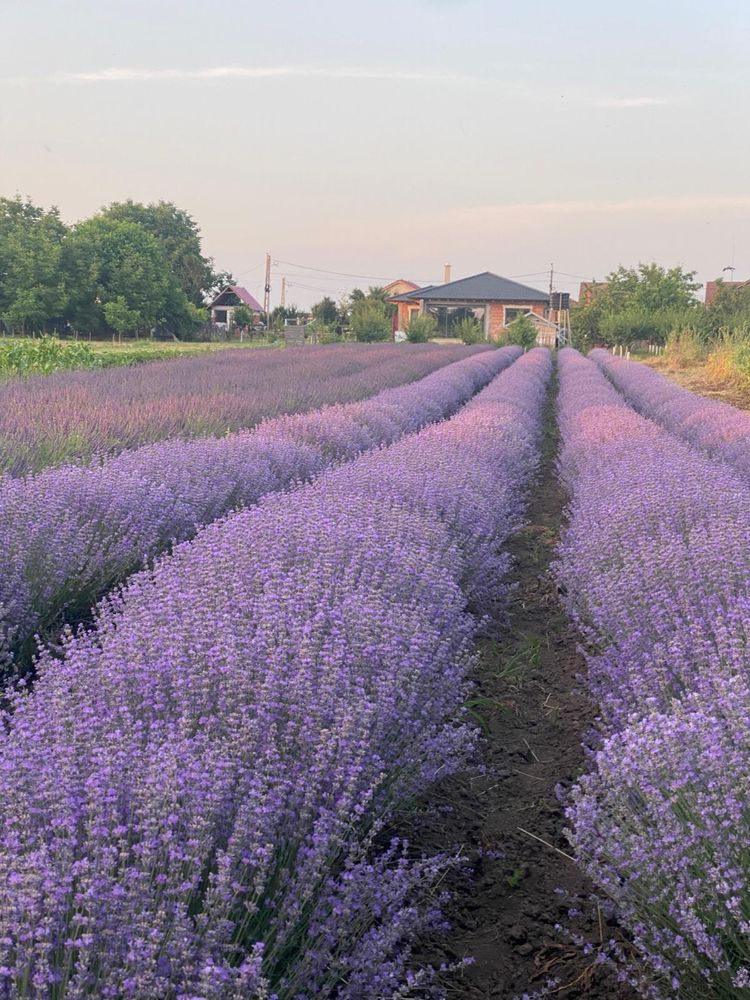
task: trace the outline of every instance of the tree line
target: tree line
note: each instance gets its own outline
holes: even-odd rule
[[[20,333],[80,331],[97,335],[116,333],[147,333],[155,330],[182,338],[188,337],[208,318],[203,304],[208,294],[233,280],[228,273],[216,271],[213,260],[203,255],[199,228],[189,214],[168,201],[145,205],[131,201],[112,203],[91,217],[71,226],[62,221],[58,208],[44,209],[20,197],[0,199],[0,321],[6,332]]]
[[[664,268],[654,263],[641,263],[634,267],[621,266],[600,282],[591,282],[570,315],[576,344],[583,346],[623,344],[628,345],[642,341],[663,344],[672,336],[689,332],[699,339],[711,340],[724,333],[750,335],[750,285],[738,285],[719,281],[716,295],[708,306],[697,300],[696,293],[702,286],[695,281],[696,272],[685,270],[681,267]]]

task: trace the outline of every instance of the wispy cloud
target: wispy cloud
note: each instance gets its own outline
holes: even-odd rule
[[[85,71],[61,72],[44,76],[17,78],[6,82],[26,84],[33,83],[63,84],[68,83],[132,83],[161,81],[257,80],[279,78],[305,78],[426,82],[441,83],[480,82],[480,78],[457,74],[403,70],[368,66],[324,67],[284,65],[278,66],[235,66],[206,67],[194,69],[113,67]]]
[[[652,107],[673,105],[677,103],[676,99],[668,97],[646,96],[635,97],[613,98],[599,100],[593,103],[596,108],[614,109],[634,109]]]
[[[503,227],[543,228],[557,221],[569,220],[566,224],[577,225],[594,220],[622,218],[627,220],[658,219],[665,221],[684,219],[703,220],[725,215],[750,212],[750,196],[701,194],[626,198],[618,200],[608,199],[599,200],[589,199],[536,202],[496,203],[471,206],[446,212],[423,222],[431,224],[434,220],[446,225],[471,226],[475,230],[501,231]]]

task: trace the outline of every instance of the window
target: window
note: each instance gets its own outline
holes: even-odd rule
[[[528,310],[522,307],[516,308],[505,307],[504,311],[505,323],[506,327],[508,325],[521,316],[527,314]]]

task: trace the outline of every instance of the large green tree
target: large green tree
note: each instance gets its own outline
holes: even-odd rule
[[[203,255],[200,230],[191,216],[171,202],[161,201],[147,205],[129,200],[125,202],[114,202],[101,211],[101,216],[106,219],[136,223],[145,229],[158,240],[165,254],[170,270],[189,300],[196,306],[200,307],[211,292],[227,283],[232,283],[231,276],[224,272],[215,272],[213,260]]]
[[[186,320],[189,314],[188,300],[172,274],[162,244],[143,226],[131,221],[120,221],[100,214],[77,225],[67,240],[67,261],[71,282],[70,319],[75,328],[98,332],[114,329],[118,332],[144,332],[171,319],[175,321]]]
[[[63,248],[67,230],[55,207],[46,211],[36,206],[30,200],[0,198],[0,318],[10,329],[25,332],[41,331],[61,320],[68,299],[63,261]]]

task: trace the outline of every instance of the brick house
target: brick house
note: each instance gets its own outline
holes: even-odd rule
[[[726,288],[733,289],[745,287],[750,284],[750,281],[729,281],[721,278],[714,281],[709,281],[706,283],[705,298],[705,305],[709,306],[714,299],[720,288]]]
[[[411,317],[416,314],[423,315],[429,313],[436,315],[441,327],[450,312],[456,310],[469,310],[482,323],[486,340],[500,340],[506,327],[520,315],[530,313],[544,320],[549,306],[549,295],[544,292],[488,272],[438,285],[418,288],[388,299],[398,307],[398,329],[405,329]]]

